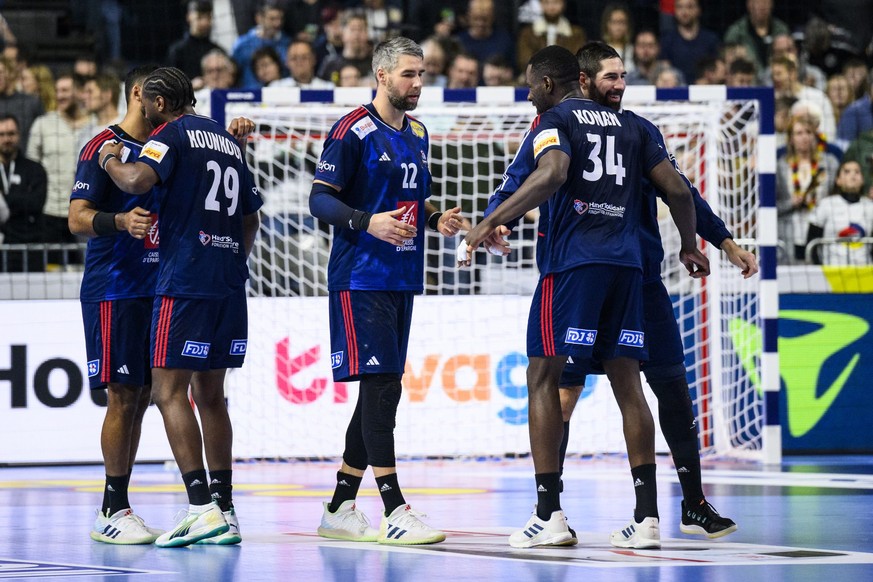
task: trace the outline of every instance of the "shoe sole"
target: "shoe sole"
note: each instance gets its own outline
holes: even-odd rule
[[[229,534],[225,533],[214,537],[206,538],[200,540],[195,544],[200,545],[233,545],[240,544],[242,540],[241,535],[237,534]]]
[[[709,539],[714,539],[726,536],[738,530],[738,528],[736,524],[718,532],[710,533],[700,526],[693,525],[689,526],[680,523],[680,531],[685,534],[690,535],[699,535],[707,537]]]
[[[175,537],[161,543],[155,542],[156,546],[164,548],[181,547],[194,544],[203,539],[220,535],[226,533],[229,529],[229,525],[225,523],[201,534]]]
[[[438,543],[444,541],[446,538],[445,534],[440,534],[425,538],[411,541],[402,539],[398,540],[385,538],[377,538],[377,543],[384,545],[424,545]]]
[[[317,534],[321,537],[329,539],[333,539],[345,541],[358,542],[376,542],[378,539],[378,535],[370,536],[357,537],[350,535],[344,535],[335,533],[335,530],[331,530],[320,527],[317,530]]]
[[[125,540],[117,538],[111,538],[102,534],[92,531],[90,533],[90,537],[93,541],[116,545],[144,545],[153,544],[159,536],[155,536],[150,538],[144,538],[141,540]]]
[[[661,545],[660,541],[636,542],[617,542],[610,539],[610,544],[614,547],[625,549],[660,549]]]
[[[519,549],[530,548],[542,546],[570,546],[578,544],[578,539],[573,537],[568,531],[559,535],[540,541],[536,541],[532,539],[528,539],[522,542],[513,542],[510,539],[510,546]]]

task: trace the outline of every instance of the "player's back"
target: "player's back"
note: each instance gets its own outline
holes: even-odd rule
[[[156,129],[143,149],[140,159],[157,171],[161,181],[156,189],[160,215],[161,263],[156,294],[185,297],[222,297],[243,286],[248,276],[244,243],[244,216],[257,210],[262,203],[241,149],[232,136],[210,118],[194,115],[184,115]]]
[[[542,115],[540,123],[533,132],[533,154],[538,161],[549,149],[558,148],[571,156],[567,179],[549,202],[549,232],[544,241],[546,245],[544,265],[547,272],[557,272],[585,264],[607,264],[641,268],[640,245],[638,232],[640,216],[644,204],[641,191],[641,179],[655,165],[666,158],[666,154],[636,120],[627,121],[610,109],[600,106],[589,100],[576,98],[565,100]]]

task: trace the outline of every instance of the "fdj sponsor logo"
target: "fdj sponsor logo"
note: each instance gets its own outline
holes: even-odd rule
[[[342,364],[343,360],[343,352],[341,351],[339,352],[335,352],[331,354],[330,358],[331,364],[331,369],[335,369],[339,368]]]
[[[565,343],[572,344],[589,346],[594,344],[596,338],[597,332],[596,330],[588,330],[569,327],[567,330],[565,337]]]
[[[181,355],[191,357],[203,359],[208,357],[210,347],[210,343],[196,342],[187,340],[184,345]]]
[[[333,164],[328,163],[322,160],[317,165],[317,170],[325,172],[335,172],[337,167]]]
[[[620,334],[618,344],[621,345],[636,347],[644,347],[644,333],[639,331],[629,330],[622,330]]]
[[[232,356],[238,356],[245,355],[247,350],[247,340],[238,340],[232,340],[229,353]]]

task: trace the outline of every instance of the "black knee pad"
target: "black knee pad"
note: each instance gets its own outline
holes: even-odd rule
[[[345,448],[343,454],[343,461],[349,466],[363,471],[368,467],[368,457],[363,435],[361,418],[362,414],[362,400],[361,391],[359,391],[357,403],[353,414],[348,426],[345,439]]]
[[[650,385],[658,400],[659,414],[659,422],[666,441],[675,457],[683,457],[698,454],[698,432],[691,400],[686,379],[684,375],[669,381],[649,381]]]
[[[394,429],[396,425],[396,413],[402,391],[400,376],[396,374],[377,374],[364,376],[361,381],[360,391],[362,407],[361,414],[361,422],[363,438],[366,448],[369,465],[379,467],[392,467],[396,465],[394,443]]]

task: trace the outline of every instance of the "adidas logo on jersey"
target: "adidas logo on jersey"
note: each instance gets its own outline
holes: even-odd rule
[[[644,485],[643,481],[639,478],[637,478],[634,483],[634,487],[639,487]]]
[[[366,365],[371,366],[377,366],[381,365],[377,358],[373,355],[366,363]]]
[[[392,488],[386,483],[385,483],[381,486],[380,491],[381,492],[386,492],[392,490]]]
[[[568,356],[567,360],[567,364],[573,364],[575,363],[572,357],[573,356]]]
[[[540,484],[537,489],[538,494],[539,493],[543,493],[549,491],[541,484]]]
[[[383,153],[379,159],[379,161],[384,162],[390,162],[391,160],[392,159],[388,156],[387,152],[383,152]]]
[[[121,367],[117,369],[117,373],[122,374],[128,375],[129,373],[128,367],[126,365],[122,365]]]

